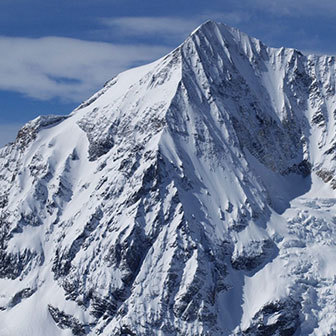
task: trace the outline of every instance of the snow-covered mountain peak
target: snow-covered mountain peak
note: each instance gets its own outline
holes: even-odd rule
[[[333,57],[305,56],[294,49],[270,48],[234,28],[210,20],[193,32],[186,41],[166,56],[150,64],[123,72],[115,77],[67,117],[40,117],[22,127],[15,142],[0,150],[0,335],[276,335],[331,335],[335,327],[334,290],[335,219],[333,215],[336,206],[335,149],[335,62]]]

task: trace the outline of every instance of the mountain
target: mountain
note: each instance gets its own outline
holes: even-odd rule
[[[156,62],[121,73],[110,81],[97,93],[66,117],[44,116],[31,121],[20,130],[15,142],[0,149],[0,336],[116,335],[212,335],[334,335],[336,331],[336,214],[336,138],[335,57],[307,55],[293,49],[267,47],[262,42],[226,25],[208,21],[197,29],[176,49]]]

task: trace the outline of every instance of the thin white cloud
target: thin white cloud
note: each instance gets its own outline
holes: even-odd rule
[[[65,100],[77,102],[86,98],[96,90],[101,87],[104,82],[120,72],[133,66],[149,62],[158,58],[170,51],[166,44],[175,45],[181,42],[199,25],[209,18],[216,19],[231,24],[238,23],[242,18],[242,14],[238,12],[230,12],[226,13],[210,13],[190,19],[174,17],[137,17],[105,18],[101,20],[106,30],[116,28],[118,34],[132,36],[136,38],[142,36],[150,37],[154,35],[161,38],[160,45],[144,44],[122,44],[88,41],[61,37],[23,38],[0,36],[0,48],[1,52],[0,65],[0,90],[7,90],[21,93],[30,97],[43,100],[59,97]],[[168,40],[174,43],[167,43]]]
[[[197,26],[201,23],[199,18],[194,19],[190,19],[174,17],[117,17],[115,18],[102,18],[101,23],[105,26],[118,29],[118,32],[124,35],[131,36],[150,36],[154,35],[158,36],[162,34],[163,38],[173,35],[174,38],[178,36],[186,36]]]
[[[118,34],[125,36],[144,37],[158,37],[163,40],[175,41],[175,43],[181,42],[184,39],[197,27],[209,19],[216,20],[231,25],[235,25],[245,20],[249,20],[249,15],[246,11],[213,12],[207,12],[207,13],[195,16],[192,19],[183,17],[172,17],[168,16],[164,17],[137,17],[133,16],[125,17],[106,17],[100,19],[100,23],[109,28],[117,30]]]
[[[65,100],[77,102],[86,98],[96,90],[101,87],[104,82],[116,74],[133,66],[149,62],[158,58],[170,51],[167,45],[174,46],[180,43],[199,25],[208,19],[215,19],[230,24],[237,24],[246,18],[246,12],[241,11],[203,14],[190,19],[175,17],[132,17],[102,18],[101,22],[107,31],[114,28],[120,36],[133,36],[135,41],[139,37],[150,37],[155,36],[160,38],[160,45],[145,44],[122,44],[88,41],[62,37],[24,38],[0,36],[0,48],[1,52],[0,65],[0,90],[7,90],[21,93],[30,97],[43,100],[59,97]]]
[[[239,10],[235,10],[223,12],[210,12],[206,15],[203,15],[202,18],[207,18],[212,19],[225,24],[234,26],[248,21],[251,20],[251,13],[247,10],[249,9],[243,9]]]
[[[336,8],[336,2],[323,0],[317,3],[311,0],[284,1],[266,0],[246,0],[242,2],[247,6],[239,6],[233,10],[218,12],[207,12],[191,18],[173,17],[133,17],[101,18],[101,22],[105,32],[130,37],[129,41],[140,40],[142,36],[147,38],[156,37],[160,39],[160,45],[153,45],[147,42],[141,45],[106,43],[59,37],[47,37],[35,39],[25,38],[0,37],[0,48],[1,52],[0,65],[0,90],[11,90],[38,99],[50,99],[56,97],[77,102],[84,99],[96,90],[101,87],[104,82],[116,74],[132,66],[152,61],[162,56],[171,49],[165,45],[174,46],[181,42],[199,25],[208,19],[212,19],[234,26],[247,26],[252,23],[253,11],[259,9],[266,13],[270,12],[285,15],[302,12],[309,13],[313,8],[328,9]],[[312,45],[306,45],[303,49],[312,49]],[[273,35],[275,26],[271,30]],[[264,39],[268,33],[264,32]],[[304,3],[309,4],[305,8]],[[272,41],[272,35],[268,40]]]
[[[290,16],[294,17],[307,16],[314,16],[322,14],[326,17],[330,16],[334,16],[336,11],[336,0],[318,0],[320,1],[312,0],[253,0],[249,1],[245,4],[251,8],[251,9],[256,8],[265,12],[270,12],[276,15],[283,16]]]
[[[125,45],[88,41],[59,37],[46,37],[37,39],[0,37],[0,48],[1,52],[0,65],[0,89],[19,92],[30,97],[41,99],[48,99],[56,97],[77,102],[85,98],[114,75],[132,66],[151,61],[164,55],[169,49],[163,46],[141,45]]]

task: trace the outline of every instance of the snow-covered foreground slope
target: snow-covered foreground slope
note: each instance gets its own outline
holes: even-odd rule
[[[165,57],[151,64],[124,72],[107,83],[104,88],[67,117],[39,117],[22,128],[15,142],[0,150],[0,336],[49,335],[332,335],[336,333],[336,248],[335,244],[336,224],[336,144],[335,57],[304,56],[296,50],[268,48],[259,41],[225,25],[207,22],[189,36],[184,43]]]

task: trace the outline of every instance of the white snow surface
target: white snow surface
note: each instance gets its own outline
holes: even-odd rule
[[[104,88],[66,117],[49,116],[36,118],[21,129],[15,142],[0,149],[0,336],[88,335],[336,335],[336,329],[336,139],[335,58],[330,56],[305,56],[296,50],[268,48],[260,41],[226,25],[208,21],[193,32],[182,45],[154,63],[121,73],[106,84]]]

